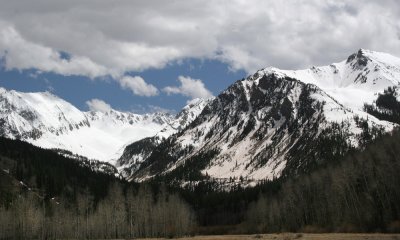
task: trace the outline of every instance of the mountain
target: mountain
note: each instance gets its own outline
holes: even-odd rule
[[[111,109],[105,112],[96,111],[82,112],[71,104],[48,92],[34,93],[24,93],[0,88],[0,135],[9,138],[23,140],[44,148],[67,150],[74,154],[78,154],[91,159],[95,159],[112,163],[116,159],[121,155],[122,151],[127,144],[146,137],[153,136],[158,132],[165,128],[174,119],[173,115],[165,113],[157,113],[141,115],[127,112],[122,112]]]
[[[271,67],[260,70],[245,79],[237,81],[216,97],[208,100],[194,99],[176,115],[157,113],[142,115],[114,110],[82,112],[67,102],[48,92],[36,93],[23,93],[0,88],[0,136],[23,140],[43,148],[56,149],[60,154],[78,159],[95,159],[112,163],[126,179],[140,181],[158,176],[180,181],[191,180],[217,179],[221,181],[235,181],[268,179],[308,172],[317,167],[339,158],[349,151],[363,147],[378,136],[391,130],[399,124],[400,108],[398,89],[400,78],[400,59],[388,54],[361,49],[344,60],[330,65],[300,70],[283,70]]]
[[[139,167],[135,166],[130,177],[140,181],[157,176],[163,176],[171,180],[198,180],[211,178],[229,181],[248,179],[256,180],[269,179],[306,172],[339,158],[352,149],[361,148],[378,136],[391,131],[398,124],[382,120],[364,111],[364,104],[372,104],[386,88],[398,85],[400,80],[400,60],[388,54],[360,49],[357,53],[351,55],[344,61],[326,66],[293,71],[270,68],[263,69],[248,77],[236,82],[214,99],[208,102],[199,116],[184,129],[168,138],[147,151]]]

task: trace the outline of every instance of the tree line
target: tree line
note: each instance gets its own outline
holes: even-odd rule
[[[376,117],[381,120],[384,120],[400,124],[400,103],[397,99],[398,95],[398,87],[388,87],[383,93],[379,93],[376,101],[372,104],[364,104],[364,111]]]
[[[47,199],[29,191],[21,194],[6,206],[0,206],[0,239],[108,239],[150,237],[170,237],[190,235],[195,225],[195,217],[189,206],[176,194],[167,193],[166,188],[161,188],[156,195],[149,185],[143,185],[137,190],[130,188],[125,193],[119,184],[111,184],[107,197],[96,203],[91,195],[87,193],[82,193],[78,195],[75,202],[62,202],[63,198],[55,199]]]

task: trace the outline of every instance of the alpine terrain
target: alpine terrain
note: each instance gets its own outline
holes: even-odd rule
[[[105,112],[96,111],[82,112],[67,102],[48,92],[38,93],[24,93],[0,89],[0,135],[10,138],[15,138],[27,141],[41,147],[68,150],[75,154],[78,154],[93,159],[105,161],[109,161],[118,156],[118,151],[123,148],[125,144],[139,139],[145,137],[153,135],[162,129],[164,124],[168,124],[172,120],[172,116],[168,114],[160,113],[141,115],[116,111],[112,110]]]
[[[159,176],[180,182],[195,180],[216,179],[220,181],[231,182],[247,180],[251,183],[264,179],[270,179],[306,172],[334,160],[351,150],[362,148],[376,137],[393,130],[399,122],[395,118],[397,102],[397,89],[400,79],[400,59],[388,54],[361,49],[345,60],[328,66],[314,67],[304,70],[282,70],[271,67],[260,70],[244,79],[237,81],[214,98],[193,100],[176,115],[166,113],[138,114],[114,110],[82,112],[71,104],[48,92],[38,93],[25,93],[0,89],[0,136],[23,140],[43,148],[56,149],[63,154],[72,155],[76,154],[91,159],[95,159],[113,164],[123,176],[129,180],[141,181]]]
[[[385,104],[377,106],[378,100],[390,92],[397,103],[397,86],[400,80],[400,59],[388,54],[361,49],[343,61],[326,66],[293,71],[268,68],[260,70],[245,79],[237,81],[216,97],[206,103],[200,115],[184,128],[163,141],[158,141],[154,138],[147,138],[130,145],[125,150],[118,163],[126,165],[131,160],[129,178],[141,181],[157,176],[162,176],[170,180],[182,181],[212,179],[227,181],[271,179],[306,172],[336,159],[353,149],[361,148],[381,134],[392,131],[398,124],[373,113],[371,109],[384,114],[391,109]]]

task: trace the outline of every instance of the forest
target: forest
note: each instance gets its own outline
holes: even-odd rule
[[[239,233],[292,232],[400,232],[400,133],[396,131],[379,138],[360,151],[353,151],[341,159],[325,164],[309,173],[294,177],[287,177],[261,182],[256,187],[244,188],[238,185],[226,190],[219,189],[217,182],[208,181],[197,183],[193,182],[182,187],[170,185],[161,178],[145,183],[129,183],[107,172],[95,171],[89,166],[82,165],[75,160],[64,157],[53,151],[41,149],[21,141],[0,138],[0,238],[34,238],[45,239],[68,238],[91,238],[175,237],[202,234],[232,234]]]
[[[284,181],[278,191],[273,194],[260,194],[259,199],[251,204],[248,210],[246,219],[248,227],[257,232],[278,232],[282,231],[307,232],[400,232],[400,135],[398,131],[379,139],[362,151],[351,153],[339,162],[317,170],[307,175],[301,176],[295,179],[288,179]]]
[[[67,238],[82,239],[156,237],[170,237],[187,235],[191,234],[196,219],[189,205],[176,193],[167,190],[166,186],[160,185],[154,186],[146,184],[129,184],[107,173],[92,171],[90,166],[83,166],[76,160],[64,157],[53,151],[41,149],[22,141],[0,138],[0,239],[52,239]]]

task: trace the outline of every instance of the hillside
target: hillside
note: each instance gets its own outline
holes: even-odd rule
[[[311,171],[315,167],[325,164],[344,155],[352,149],[361,149],[370,141],[386,132],[390,132],[398,124],[387,118],[383,118],[364,110],[364,104],[373,104],[380,94],[392,86],[397,86],[400,72],[400,60],[390,55],[361,49],[342,62],[323,67],[316,67],[306,70],[289,71],[272,68],[263,69],[252,75],[233,84],[206,105],[200,115],[182,131],[174,135],[156,147],[151,154],[147,151],[146,158],[131,177],[141,181],[159,175],[164,175],[179,181],[213,178],[228,181],[236,181],[241,178],[249,180],[273,179],[282,176],[291,176]],[[353,90],[362,91],[362,95]]]

